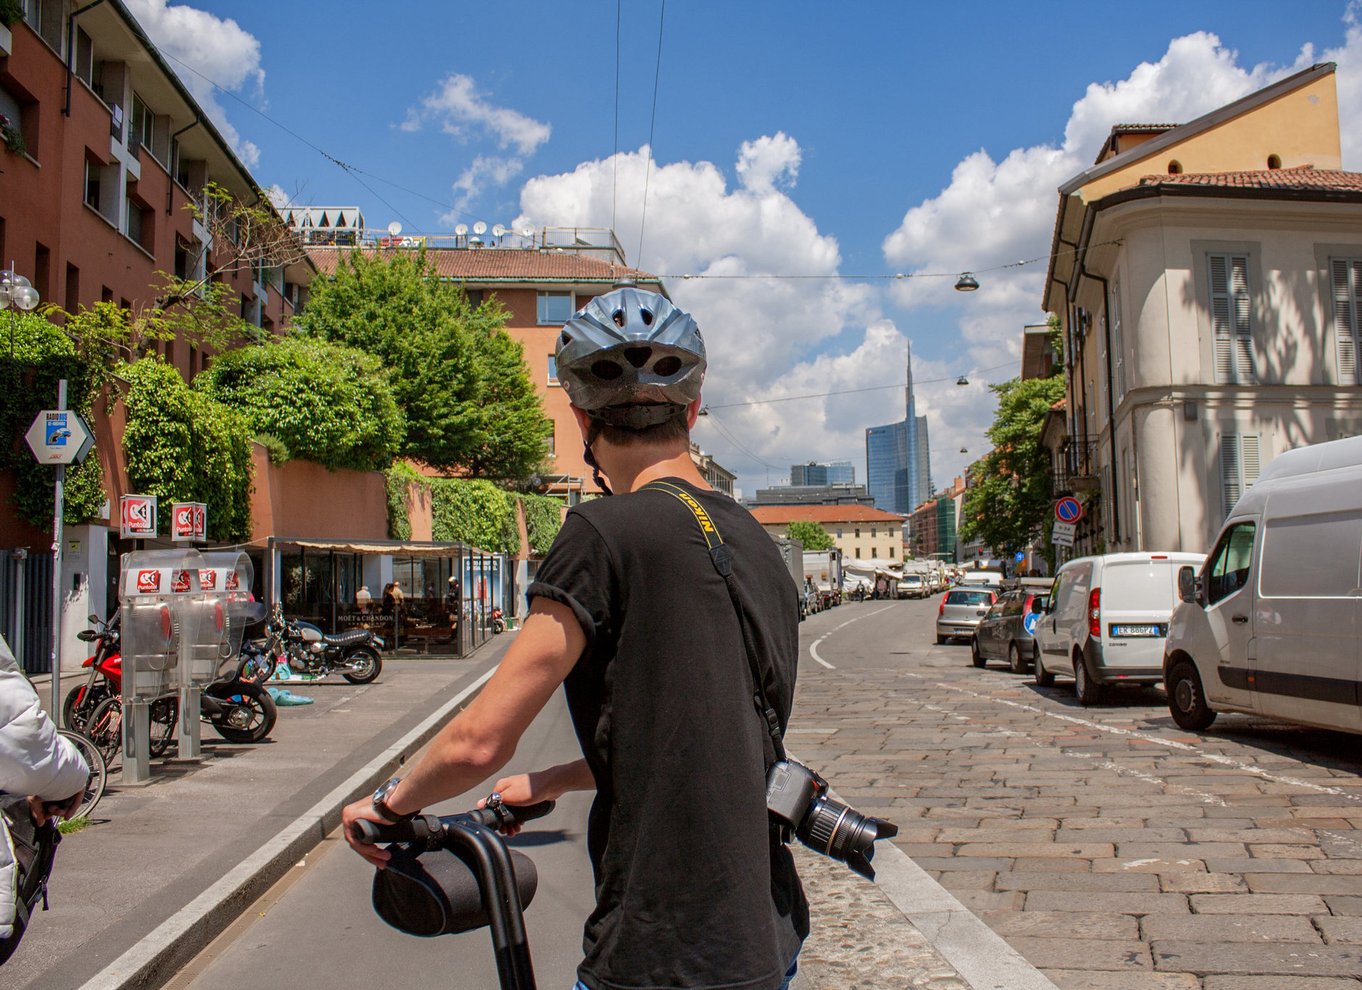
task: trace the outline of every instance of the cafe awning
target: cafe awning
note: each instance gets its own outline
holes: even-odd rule
[[[491,553],[458,541],[418,541],[378,540],[360,541],[272,537],[268,542],[270,550],[292,550],[297,549],[339,552],[400,557],[449,557],[468,553],[487,554]]]

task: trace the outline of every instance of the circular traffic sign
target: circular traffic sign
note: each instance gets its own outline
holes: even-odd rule
[[[1082,518],[1083,510],[1081,503],[1075,498],[1068,495],[1059,499],[1055,504],[1054,512],[1057,520],[1064,523],[1071,524],[1075,523]]]

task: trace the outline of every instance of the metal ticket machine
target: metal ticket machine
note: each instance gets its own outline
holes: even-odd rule
[[[135,784],[149,781],[150,705],[154,700],[174,694],[180,686],[188,646],[197,640],[202,610],[188,605],[197,587],[201,555],[194,549],[136,551],[123,555],[120,588],[122,624],[123,783]],[[197,729],[197,699],[195,695],[194,720]]]

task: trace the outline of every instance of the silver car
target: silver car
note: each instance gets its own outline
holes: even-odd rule
[[[941,644],[952,638],[972,638],[978,624],[998,597],[995,592],[987,588],[973,587],[952,589],[943,597],[936,622],[936,643]]]

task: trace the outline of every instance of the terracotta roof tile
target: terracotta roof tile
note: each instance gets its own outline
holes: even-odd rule
[[[788,505],[751,507],[750,511],[760,524],[767,525],[777,525],[800,521],[823,523],[852,522],[882,522],[901,524],[905,521],[902,516],[860,504],[841,505]]]
[[[1140,181],[1140,186],[1169,185],[1193,185],[1220,188],[1294,189],[1330,191],[1362,191],[1362,173],[1336,170],[1321,170],[1309,165],[1270,170],[1202,173],[1156,174],[1144,176]]]
[[[658,276],[632,267],[613,264],[597,258],[575,253],[555,251],[496,249],[450,249],[428,248],[425,254],[439,277],[470,282],[517,282],[526,281],[613,282],[626,275],[639,281],[658,282]],[[311,246],[306,250],[322,275],[335,273],[342,254],[355,249],[324,246]],[[366,253],[388,255],[398,253],[392,250],[364,249]]]

